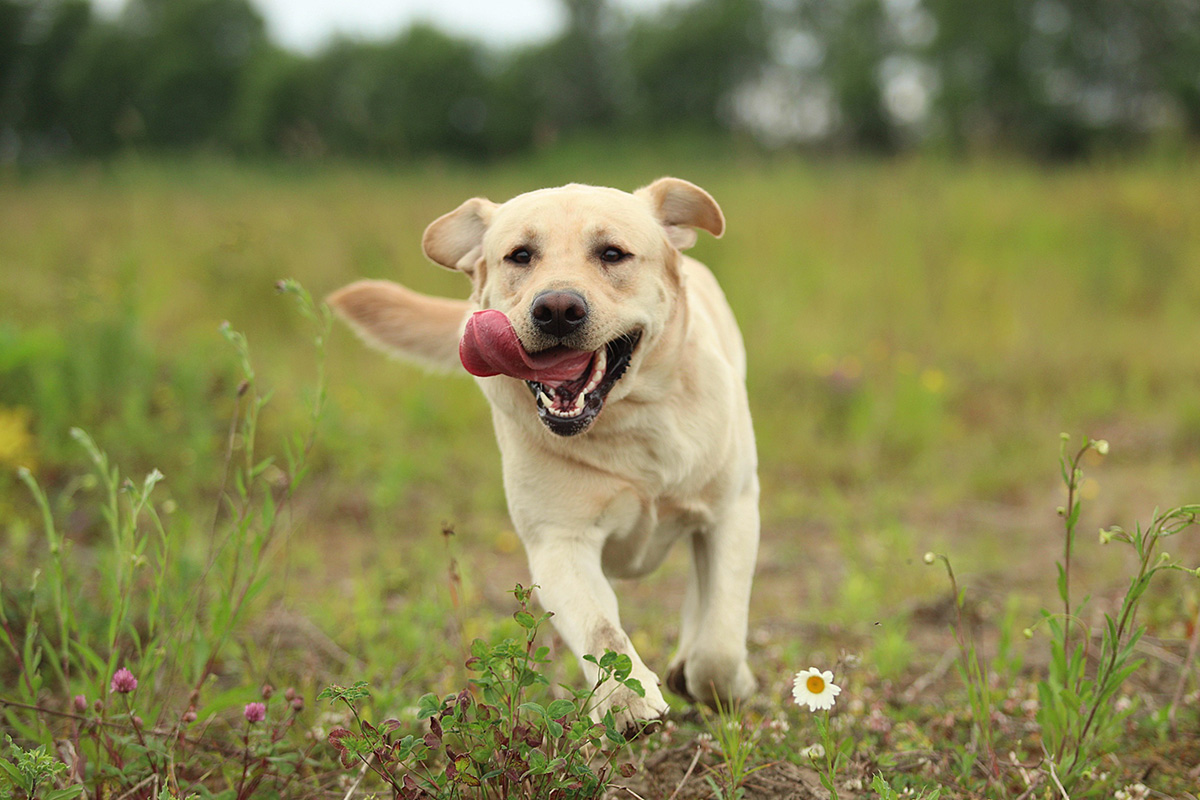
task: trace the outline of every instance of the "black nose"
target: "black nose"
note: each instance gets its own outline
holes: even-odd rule
[[[586,301],[580,294],[572,291],[546,291],[536,297],[531,308],[532,321],[537,328],[546,334],[557,337],[565,337],[585,322],[588,312]]]

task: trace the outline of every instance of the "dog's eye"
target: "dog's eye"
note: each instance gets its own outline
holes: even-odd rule
[[[518,264],[529,264],[532,258],[532,254],[528,248],[520,247],[513,251],[505,257],[507,261]]]
[[[610,246],[603,249],[600,253],[600,259],[606,263],[617,263],[632,255],[615,247]]]

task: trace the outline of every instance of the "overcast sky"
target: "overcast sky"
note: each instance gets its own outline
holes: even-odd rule
[[[336,32],[371,38],[387,37],[417,20],[431,21],[443,30],[505,45],[544,39],[558,31],[563,23],[561,7],[557,0],[250,0],[264,14],[273,40],[287,47],[308,52],[316,50]],[[654,8],[662,5],[667,0],[622,0],[617,4],[629,8]],[[125,0],[92,0],[95,5],[113,13],[124,5]]]

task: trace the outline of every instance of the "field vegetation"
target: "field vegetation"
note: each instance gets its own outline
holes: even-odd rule
[[[12,797],[167,797],[568,796],[607,785],[615,797],[1193,797],[1200,782],[1199,543],[1191,527],[1200,493],[1200,160],[1184,156],[1046,167],[1000,158],[952,163],[920,157],[887,162],[770,155],[697,141],[668,152],[591,142],[484,168],[435,161],[401,168],[349,163],[308,166],[130,158],[0,177],[0,703],[0,762],[9,764]],[[750,629],[761,694],[745,707],[702,712],[678,702],[668,723],[630,743],[585,719],[580,672],[526,599],[524,557],[507,518],[487,405],[466,375],[432,375],[367,350],[311,300],[361,276],[393,279],[425,292],[464,297],[466,281],[423,260],[418,242],[425,224],[473,194],[500,198],[574,180],[632,189],[666,173],[696,181],[718,198],[730,223],[722,241],[703,236],[692,252],[716,272],[745,332],[763,488],[763,537]],[[649,666],[668,660],[687,566],[680,551],[650,580],[617,586],[627,627]],[[792,675],[810,666],[831,671],[842,690],[831,712],[809,712],[792,701]],[[548,779],[581,747],[578,784]]]

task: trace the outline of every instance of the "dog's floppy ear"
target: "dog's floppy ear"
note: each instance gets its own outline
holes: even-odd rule
[[[664,177],[634,192],[635,196],[647,202],[655,216],[667,231],[668,238],[675,247],[682,250],[692,246],[696,240],[695,228],[703,229],[719,238],[724,233],[725,223],[723,213],[714,199],[700,187],[680,179]]]
[[[476,197],[466,201],[453,211],[438,218],[427,227],[422,238],[423,251],[429,259],[442,266],[472,275],[482,252],[482,240],[497,204],[483,198]]]

